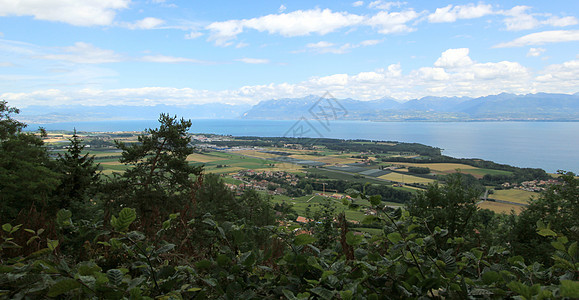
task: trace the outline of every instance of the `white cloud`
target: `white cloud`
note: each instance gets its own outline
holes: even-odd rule
[[[133,30],[138,29],[152,29],[157,28],[161,25],[165,23],[165,21],[160,19],[151,17],[148,17],[141,20],[139,20],[133,23],[129,23],[124,25],[126,27]]]
[[[16,65],[10,62],[0,62],[0,67],[12,67]]]
[[[0,51],[3,52],[19,55],[35,55],[39,53],[41,49],[38,46],[24,42],[8,40],[0,40]]]
[[[270,15],[258,18],[244,20],[244,26],[250,28],[263,32],[266,31],[271,34],[279,34],[288,37],[308,35],[314,33],[322,35],[332,32],[343,27],[354,25],[360,23],[364,17],[344,12],[333,12],[329,9],[320,10],[320,9],[302,11],[300,10],[285,14],[275,15]]]
[[[236,61],[238,61],[249,64],[266,64],[270,62],[268,59],[247,58],[242,58],[240,59],[236,59]]]
[[[578,20],[574,17],[570,16],[564,17],[550,16],[548,19],[540,20],[537,18],[544,18],[546,14],[531,14],[527,12],[532,8],[528,6],[516,6],[511,9],[501,13],[507,16],[503,21],[505,24],[507,30],[511,31],[530,30],[545,25],[556,27],[563,27],[578,24]]]
[[[372,16],[357,15],[346,12],[334,12],[329,9],[321,9],[317,8],[309,10],[300,10],[287,13],[273,14],[250,19],[237,19],[211,23],[204,28],[210,31],[209,40],[220,46],[230,46],[234,44],[233,40],[247,29],[251,29],[272,34],[277,34],[286,37],[305,36],[313,34],[324,35],[345,28],[359,26],[370,26],[377,29],[378,33],[385,34],[405,33],[415,31],[415,29],[406,24],[416,19],[421,15],[412,9],[398,12],[381,11]],[[400,2],[380,2],[377,6],[390,7],[405,4]]]
[[[116,15],[117,11],[128,8],[131,0],[85,0],[81,1],[61,0],[44,0],[40,1],[36,0],[0,0],[0,16],[32,16],[36,19],[41,20],[62,22],[77,26],[106,26],[112,24]]]
[[[212,32],[212,33],[208,40],[210,41],[214,41],[216,45],[221,46],[228,46],[232,44],[231,40],[236,38],[237,35],[243,32],[243,26],[241,20],[228,20],[230,21],[219,22],[215,22],[210,24],[205,28]]]
[[[185,35],[185,39],[195,39],[203,35],[203,33],[195,31],[193,31]]]
[[[568,16],[566,17],[552,17],[542,22],[543,24],[550,25],[556,27],[564,27],[578,24],[579,22],[576,17]]]
[[[333,47],[333,43],[332,46],[315,47],[311,47],[311,46],[308,48],[312,48],[312,51],[318,53],[322,54],[324,53],[341,54],[348,53],[351,49],[356,47],[356,46],[349,43],[347,43],[337,47]]]
[[[381,40],[365,40],[363,41],[358,45],[363,46],[371,46],[376,45],[382,42]]]
[[[383,34],[402,33],[411,32],[416,30],[405,24],[419,17],[419,14],[412,10],[406,10],[408,11],[396,12],[390,12],[382,11],[377,14],[369,19],[366,23],[367,24],[373,27],[377,27],[379,33]]]
[[[423,67],[419,69],[413,73],[417,75],[422,79],[428,81],[446,81],[450,79],[450,75],[442,68],[424,67]]]
[[[91,44],[82,42],[77,42],[72,46],[60,48],[62,54],[51,54],[38,56],[37,58],[49,60],[57,60],[83,64],[90,64],[113,63],[122,61],[123,59],[120,55],[111,50],[97,48]]]
[[[351,4],[353,5],[351,6],[355,7],[359,7],[364,5],[364,2],[362,1],[357,1]]]
[[[197,63],[204,64],[209,62],[194,59],[179,57],[168,56],[162,55],[154,55],[149,56],[144,56],[140,58],[140,60],[145,62],[164,63]]]
[[[393,7],[400,7],[406,4],[406,2],[398,2],[400,1],[393,2],[389,2],[381,0],[377,0],[370,3],[369,3],[368,7],[371,8],[383,10],[389,10]]]
[[[349,75],[345,74],[336,74],[328,76],[311,78],[309,81],[310,83],[318,86],[322,86],[330,88],[336,86],[346,86],[349,80]]]
[[[563,84],[569,87],[575,87],[579,86],[579,60],[573,60],[560,64],[556,64],[548,66],[541,73],[541,75],[537,76],[536,80],[543,83],[554,84],[558,85]]]
[[[484,63],[474,64],[472,68],[475,76],[474,79],[492,80],[496,80],[507,79],[516,80],[516,76],[521,76],[525,77],[529,75],[529,73],[527,69],[518,63],[506,61],[495,63]]]
[[[224,46],[232,45],[231,40],[236,38],[237,35],[243,32],[245,28],[252,29],[262,32],[267,32],[270,34],[278,34],[286,37],[303,36],[313,34],[317,34],[324,35],[342,28],[355,25],[361,23],[365,17],[344,12],[333,12],[329,9],[314,9],[312,10],[299,10],[288,13],[276,14],[272,14],[252,19],[232,20],[211,23],[205,28],[211,31],[210,41],[214,41],[217,45]]]
[[[433,65],[404,71],[400,64],[393,64],[385,68],[351,74],[329,74],[325,76],[314,77],[298,82],[271,83],[261,85],[243,86],[236,89],[211,91],[187,88],[149,87],[105,90],[97,88],[70,90],[54,89],[23,93],[8,93],[0,94],[0,99],[5,99],[12,105],[18,107],[41,104],[59,105],[65,104],[101,105],[118,104],[122,98],[122,104],[133,105],[153,105],[157,104],[180,105],[208,103],[245,103],[254,104],[262,100],[291,97],[301,97],[311,94],[320,94],[320,91],[329,91],[337,98],[352,98],[364,100],[371,100],[386,97],[401,99],[419,98],[425,96],[466,96],[475,97],[504,92],[520,94],[542,92],[575,93],[579,84],[579,60],[575,59],[564,63],[551,65],[542,70],[534,71],[514,61],[478,62],[469,57],[469,49],[447,49]]]
[[[547,49],[541,48],[530,48],[528,54],[527,52],[527,57],[537,57],[543,54],[546,50]]]
[[[530,45],[542,45],[548,43],[566,42],[575,41],[579,41],[579,30],[558,30],[556,31],[548,31],[538,32],[526,35],[509,42],[497,44],[492,48],[518,47]]]
[[[279,8],[278,11],[280,13],[284,12],[287,8],[286,6],[282,4]]]
[[[489,5],[480,3],[477,5],[470,4],[466,5],[457,5],[455,6],[451,5],[441,8],[437,8],[435,12],[429,15],[428,18],[429,22],[434,23],[454,22],[459,19],[470,19],[479,18],[493,13],[491,5]]]
[[[326,41],[319,41],[321,42],[314,43],[310,43],[305,46],[308,48],[325,48],[334,46],[334,44]]]
[[[506,26],[506,29],[512,31],[532,29],[539,26],[539,22],[536,18],[531,15],[525,12],[532,7],[526,6],[516,6],[511,9],[503,13],[508,16],[503,20]]]
[[[348,53],[352,49],[363,47],[376,45],[383,41],[380,40],[366,40],[356,44],[347,43],[337,47],[337,45],[326,41],[322,41],[315,43],[310,43],[306,45],[306,48],[313,52],[323,54],[325,53],[340,54]],[[305,52],[303,51],[295,51],[298,52]]]
[[[450,69],[469,66],[473,64],[473,62],[469,56],[468,57],[469,52],[469,48],[460,48],[458,49],[449,49],[442,53],[441,57],[433,64],[437,67],[448,68]]]
[[[247,43],[242,42],[238,43],[235,47],[236,48],[243,48],[249,46],[249,44]]]

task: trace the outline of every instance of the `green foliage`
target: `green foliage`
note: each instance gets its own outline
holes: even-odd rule
[[[437,183],[429,185],[426,191],[417,193],[411,201],[407,205],[409,212],[414,216],[424,218],[426,222],[428,231],[432,232],[437,226],[448,230],[449,237],[464,236],[468,236],[472,234],[475,228],[475,224],[474,220],[478,210],[477,203],[482,190],[478,184],[474,183],[470,177],[460,173],[453,173],[445,177],[445,185],[441,185]]]
[[[336,214],[336,209],[331,200],[327,199],[321,203],[317,204],[317,208],[311,216],[307,215],[307,217],[311,219],[306,228],[312,233],[316,241],[316,246],[323,248],[328,248],[334,243],[338,235],[338,232],[335,220]]]
[[[159,118],[160,126],[156,129],[149,129],[142,135],[138,136],[138,143],[128,144],[121,142],[116,142],[117,147],[123,151],[120,162],[132,166],[110,184],[109,188],[115,190],[117,197],[112,201],[116,207],[129,206],[136,208],[139,213],[149,216],[154,208],[164,213],[173,213],[189,199],[194,187],[194,182],[191,176],[197,176],[201,174],[203,168],[190,165],[186,160],[187,156],[194,152],[193,148],[189,145],[190,141],[188,131],[192,124],[190,120],[178,119],[162,113]]]
[[[0,101],[0,214],[4,220],[12,220],[22,209],[29,209],[33,206],[43,208],[51,206],[51,200],[50,196],[59,182],[59,176],[52,171],[53,163],[49,158],[48,154],[41,138],[31,133],[22,133],[25,124],[13,119],[10,115],[18,113],[17,109],[8,106],[5,101]]]
[[[426,167],[415,167],[411,166],[409,167],[408,168],[408,172],[414,174],[429,174],[430,172],[430,168]]]
[[[56,169],[60,174],[61,182],[55,192],[58,200],[58,208],[67,208],[72,209],[78,217],[85,214],[90,214],[90,212],[84,212],[89,205],[88,200],[97,192],[100,179],[99,165],[94,163],[94,156],[90,156],[89,153],[82,155],[84,146],[75,129],[73,135],[69,140],[69,144],[67,150],[64,154],[58,154]]]
[[[531,260],[547,263],[550,258],[553,251],[548,237],[558,233],[564,234],[572,241],[579,241],[579,227],[575,220],[579,220],[579,181],[572,172],[565,173],[561,171],[560,176],[563,184],[551,186],[537,198],[532,200],[526,208],[522,211],[513,227],[513,229],[509,238],[512,242],[515,253],[522,255]],[[538,236],[534,229],[537,224],[540,230]]]
[[[136,213],[134,209],[130,208],[123,208],[120,212],[118,217],[112,216],[111,218],[111,222],[110,222],[113,229],[119,232],[123,232],[127,231],[130,225],[136,218]]]
[[[172,259],[175,246],[135,231],[127,232],[128,225],[137,218],[133,209],[124,208],[111,224],[118,233],[105,235],[98,244],[105,255],[120,254],[125,258],[112,266],[97,255],[80,262],[71,264],[57,254],[58,240],[47,239],[46,250],[26,257],[4,257],[0,266],[0,288],[5,298],[35,297],[85,298],[134,299],[165,298],[246,298],[332,299],[339,297],[343,299],[379,298],[386,294],[391,298],[476,298],[480,297],[497,298],[520,297],[526,299],[577,297],[577,245],[558,232],[553,244],[560,258],[559,264],[547,267],[537,263],[527,264],[522,257],[508,256],[508,252],[498,247],[461,249],[465,241],[460,237],[449,238],[447,244],[452,246],[445,251],[436,241],[448,235],[448,231],[437,227],[432,233],[422,233],[422,220],[402,210],[389,211],[375,206],[379,213],[373,220],[383,226],[384,236],[357,236],[349,232],[345,233],[347,245],[354,248],[354,256],[349,258],[334,246],[316,247],[317,239],[306,232],[295,236],[283,227],[243,225],[215,221],[209,213],[202,217],[205,230],[214,233],[212,252],[204,259],[184,260]],[[257,230],[267,234],[268,243],[266,248],[247,245],[248,234]],[[19,226],[5,224],[2,231],[7,235],[20,234]],[[179,215],[171,215],[169,223],[178,219]],[[65,211],[60,217],[70,217]],[[358,195],[363,198],[370,198],[362,193]]]
[[[56,220],[57,224],[61,227],[65,227],[72,226],[72,221],[71,216],[72,218],[72,213],[70,210],[62,209],[57,212],[57,216]]]
[[[160,130],[152,130],[135,145],[123,145],[123,159],[137,169],[113,180],[100,194],[114,204],[115,212],[102,220],[86,215],[77,215],[72,207],[64,208],[52,215],[45,228],[29,228],[26,224],[4,223],[0,232],[0,299],[213,299],[426,299],[516,298],[521,299],[579,298],[579,258],[577,231],[578,184],[573,174],[562,174],[563,185],[551,187],[518,218],[514,216],[498,217],[475,208],[481,188],[462,174],[447,176],[445,186],[435,184],[416,196],[406,210],[384,207],[381,195],[373,195],[373,185],[359,185],[361,192],[353,190],[345,204],[355,210],[360,202],[370,203],[372,213],[363,222],[381,230],[382,234],[363,235],[350,230],[343,214],[336,217],[334,204],[326,201],[314,213],[306,226],[291,224],[277,225],[268,197],[252,190],[238,196],[234,195],[217,175],[202,175],[199,169],[189,167],[185,159],[190,150],[186,133],[191,123],[162,115]],[[506,243],[512,240],[489,239],[487,235],[509,237],[510,230],[527,226],[531,232],[530,240],[540,241],[536,254],[546,258],[539,260]],[[12,140],[20,125],[11,121],[2,123],[0,135]],[[152,215],[152,209],[163,205],[163,218]],[[4,116],[13,111],[2,103]],[[144,219],[151,221],[145,227]],[[287,206],[279,210],[290,211]]]

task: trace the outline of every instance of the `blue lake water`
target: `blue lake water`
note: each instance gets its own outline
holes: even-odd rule
[[[554,172],[560,169],[579,173],[579,122],[379,122],[357,121],[336,121],[320,122],[316,120],[305,120],[297,121],[200,119],[193,120],[192,133],[208,133],[239,136],[301,136],[352,139],[365,139],[391,141],[414,142],[442,148],[445,155],[462,158],[478,158],[521,167],[531,167],[542,168],[549,172]],[[30,125],[31,130],[41,125],[48,130],[71,130],[75,128],[79,131],[138,131],[148,128],[156,128],[159,124],[154,120],[149,121],[115,121],[60,123],[37,125]]]

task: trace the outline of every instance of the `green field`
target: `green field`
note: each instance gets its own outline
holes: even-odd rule
[[[360,183],[365,184],[365,183],[380,184],[384,184],[389,185],[391,184],[385,181],[372,178],[367,178],[357,174],[353,173],[346,173],[334,171],[322,168],[307,168],[308,173],[323,175],[328,177],[328,179],[333,179],[346,180],[350,182],[356,183]]]
[[[461,170],[462,173],[470,174],[478,178],[482,178],[483,176],[488,174],[491,175],[510,175],[513,173],[512,172],[500,170],[487,169],[483,168],[479,168],[475,169],[469,169]]]
[[[335,204],[336,213],[344,212],[346,216],[346,219],[360,222],[365,217],[364,213],[360,210],[369,206],[369,202],[357,199],[355,203],[360,205],[360,209],[356,210],[352,210],[342,204],[342,200],[316,195],[317,196],[312,195],[294,198],[283,195],[275,195],[272,200],[272,203],[280,203],[285,202],[293,205],[293,209],[297,212],[299,216],[305,216],[306,212],[306,208],[309,208],[312,213],[318,210],[318,205],[328,200]],[[314,193],[322,193],[319,191],[314,191]]]

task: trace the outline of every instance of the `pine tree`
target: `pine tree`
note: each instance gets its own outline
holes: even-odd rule
[[[189,144],[190,138],[187,133],[192,124],[190,120],[178,119],[162,113],[159,119],[160,125],[159,129],[149,129],[143,134],[138,137],[138,143],[132,143],[116,142],[117,147],[123,151],[120,162],[131,167],[114,182],[118,191],[118,196],[114,201],[119,205],[125,205],[138,209],[141,214],[147,217],[152,211],[173,212],[181,208],[191,196],[194,183],[192,176],[201,175],[202,167],[190,165],[185,158],[195,151]]]
[[[100,172],[98,171],[99,165],[94,163],[94,157],[87,153],[83,155],[84,146],[75,129],[73,136],[69,139],[70,143],[67,150],[64,154],[60,154],[57,160],[58,164],[58,170],[61,174],[61,183],[57,189],[58,201],[58,208],[69,208],[76,203],[81,204],[93,195],[99,182]]]

